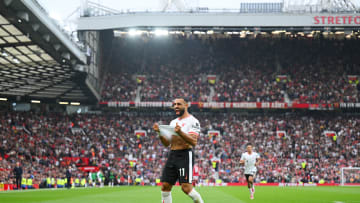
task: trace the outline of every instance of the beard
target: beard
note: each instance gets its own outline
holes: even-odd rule
[[[180,117],[183,116],[184,112],[185,114],[185,109],[179,109],[178,112],[179,110],[179,114],[176,114],[176,110],[175,112],[176,116]]]

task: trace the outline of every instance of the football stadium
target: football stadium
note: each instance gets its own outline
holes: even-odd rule
[[[360,0],[207,0],[138,0],[134,1],[98,0],[0,0],[0,202],[77,202],[220,203],[224,202],[239,203],[249,202],[290,203],[360,203]]]

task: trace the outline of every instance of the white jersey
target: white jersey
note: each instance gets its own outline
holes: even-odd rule
[[[188,117],[181,119],[177,118],[171,121],[170,126],[174,127],[175,129],[177,122],[180,127],[181,127],[181,131],[187,134],[194,134],[199,136],[200,134],[200,124],[199,122],[194,116],[190,115]]]
[[[255,174],[257,171],[257,169],[255,165],[256,161],[256,159],[260,158],[259,154],[255,152],[253,152],[250,154],[247,153],[249,152],[246,152],[242,154],[241,159],[245,161],[245,170],[244,174],[248,174],[255,175]]]

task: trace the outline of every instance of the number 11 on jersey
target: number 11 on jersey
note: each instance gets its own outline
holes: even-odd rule
[[[179,168],[179,172],[180,174],[178,175],[182,176],[185,176],[185,168]]]

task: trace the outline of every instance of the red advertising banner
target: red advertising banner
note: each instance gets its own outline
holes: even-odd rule
[[[78,169],[84,172],[98,172],[99,171],[99,167],[93,166],[87,166],[83,167],[78,167]]]
[[[85,157],[63,157],[63,162],[67,163],[66,165],[70,164],[71,163],[76,163],[77,166],[84,165],[89,165],[89,158]]]
[[[334,131],[324,131],[324,135],[328,137],[333,137],[337,135],[338,134]]]

